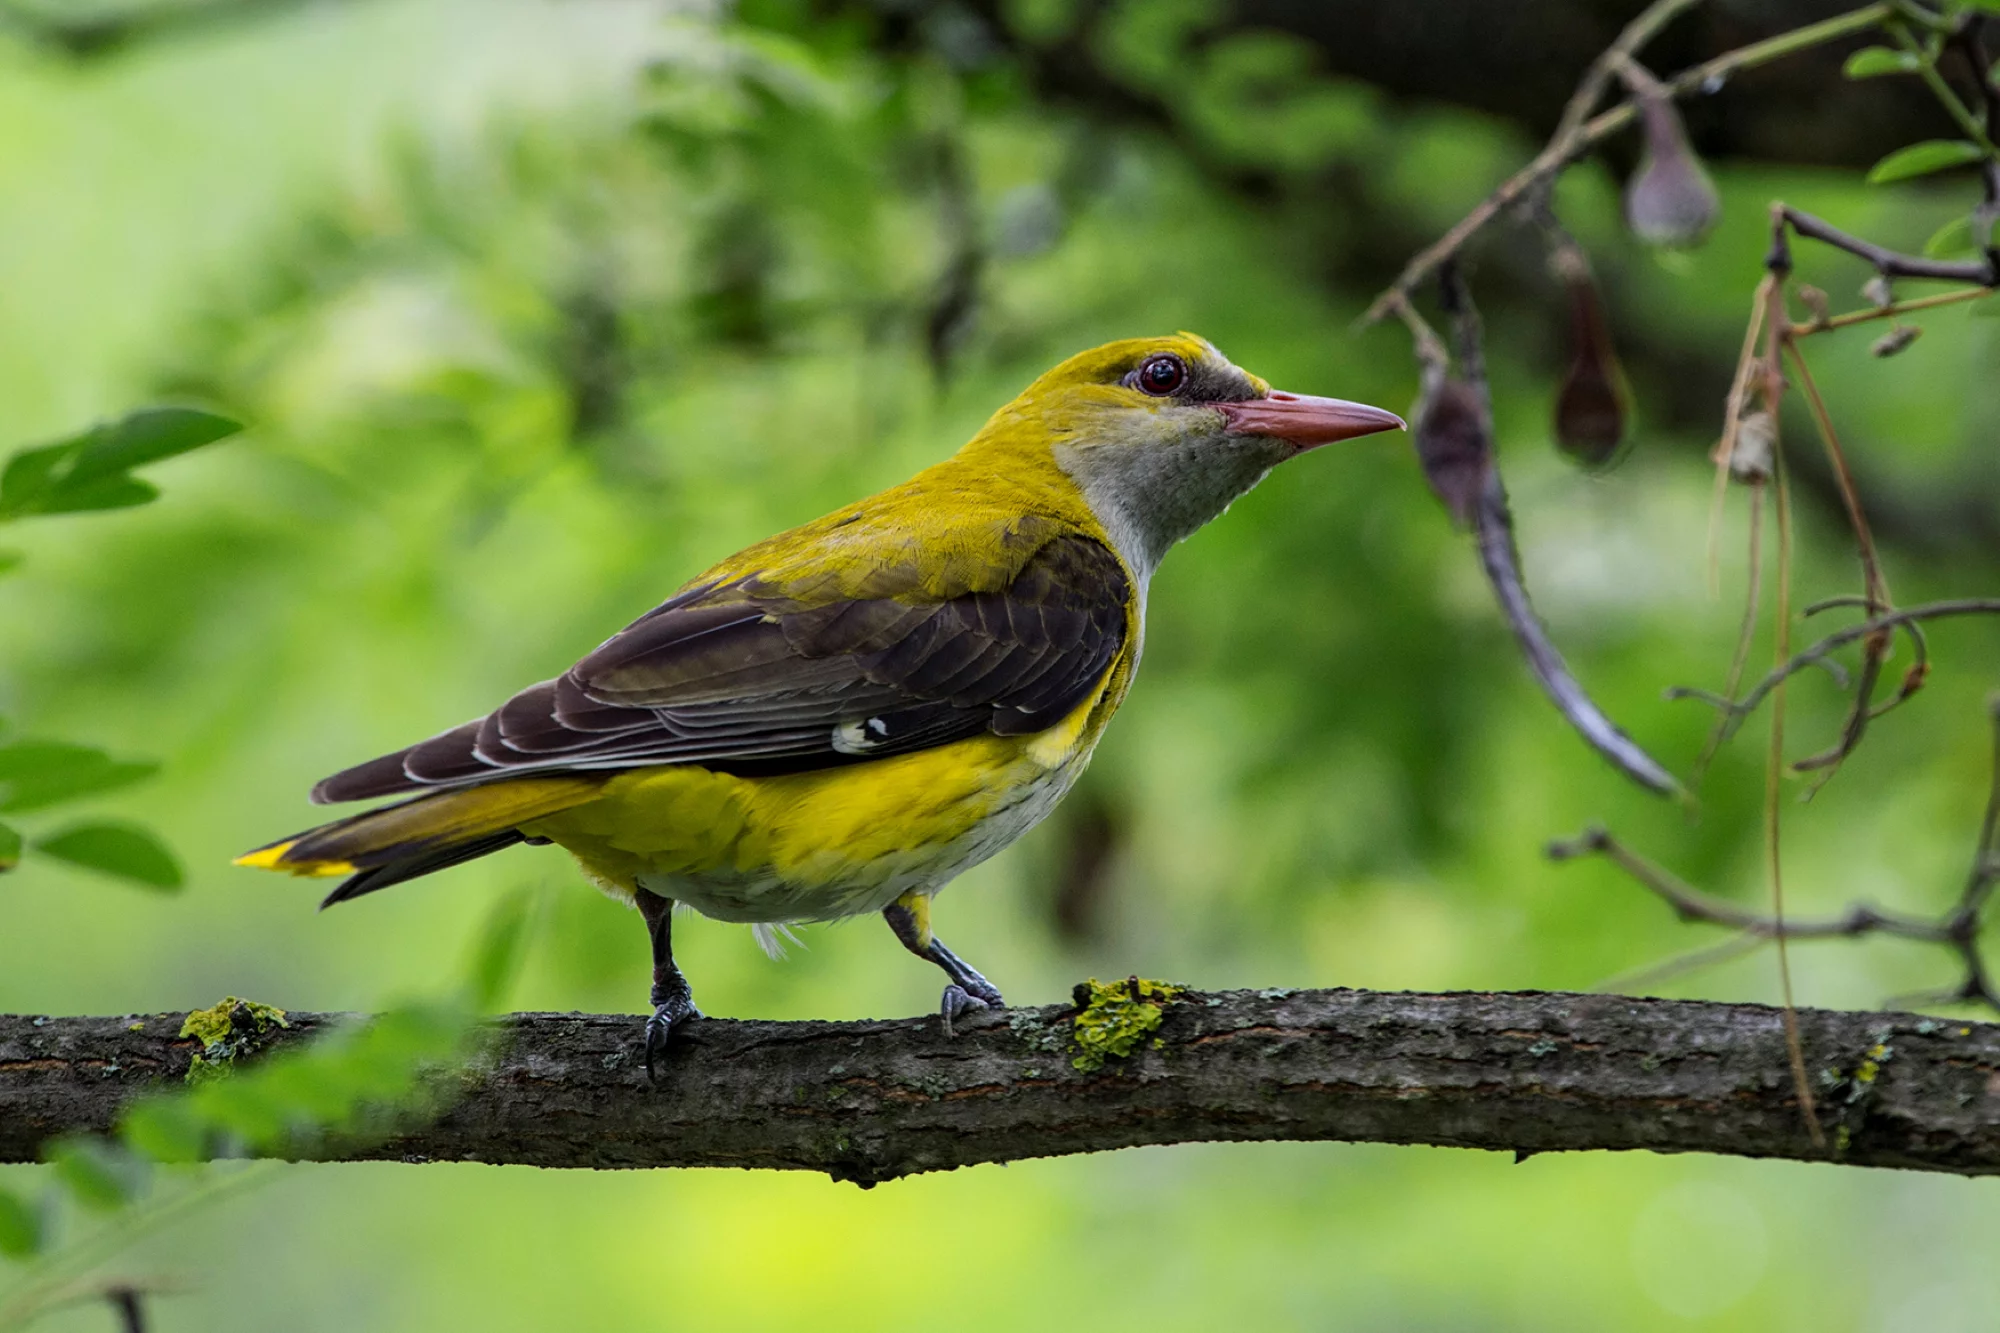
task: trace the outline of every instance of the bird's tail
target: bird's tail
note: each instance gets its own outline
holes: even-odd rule
[[[428,794],[332,822],[237,857],[235,864],[311,877],[348,876],[321,904],[325,907],[491,853],[526,840],[518,826],[591,800],[608,775],[565,775],[516,779]]]

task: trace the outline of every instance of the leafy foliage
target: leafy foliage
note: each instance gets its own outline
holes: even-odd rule
[[[171,407],[142,410],[61,440],[16,451],[0,470],[0,523],[38,515],[72,514],[145,505],[160,495],[154,484],[132,475],[133,471],[221,440],[242,429],[235,421],[197,409]],[[0,813],[19,814],[109,793],[151,777],[159,766],[145,761],[116,760],[99,748],[65,742],[22,740],[0,746]],[[184,877],[172,854],[150,832],[129,823],[77,823],[31,844],[38,853],[155,889],[178,890]],[[21,832],[0,824],[0,874],[16,868],[25,842]],[[0,575],[21,562],[18,553],[0,551]]]
[[[27,516],[126,508],[149,503],[160,495],[156,486],[130,474],[134,469],[170,458],[232,435],[241,429],[240,424],[210,413],[187,408],[159,408],[140,411],[64,440],[15,452],[0,472],[0,522]]]

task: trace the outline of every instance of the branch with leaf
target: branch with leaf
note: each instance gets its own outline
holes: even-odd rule
[[[150,761],[119,759],[98,748],[56,740],[6,739],[0,722],[0,816],[0,874],[13,869],[27,850],[159,891],[180,889],[184,877],[176,860],[151,832],[130,823],[91,819],[66,823],[32,837],[13,824],[12,819],[109,793],[150,777],[158,768]],[[65,439],[16,451],[0,471],[0,524],[55,515],[71,515],[131,508],[153,502],[160,491],[135,471],[234,435],[242,427],[227,418],[189,408],[157,408],[139,411]],[[19,551],[0,548],[0,575],[18,569],[25,559]]]

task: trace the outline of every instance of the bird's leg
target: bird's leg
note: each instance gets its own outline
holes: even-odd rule
[[[634,899],[649,931],[653,964],[651,999],[655,1009],[645,1028],[645,1062],[649,1081],[654,1077],[656,1056],[663,1052],[676,1027],[699,1014],[693,1003],[689,984],[673,960],[670,935],[673,901],[635,885]]]
[[[904,895],[883,912],[885,919],[903,946],[912,953],[939,966],[951,980],[943,992],[940,1011],[947,1036],[951,1033],[953,1021],[964,1014],[992,1007],[1005,1007],[1001,994],[987,979],[957,956],[932,934],[929,921],[930,895],[912,892]]]

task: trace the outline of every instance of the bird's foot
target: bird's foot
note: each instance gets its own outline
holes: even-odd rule
[[[940,1011],[943,1029],[947,1037],[955,1036],[953,1027],[955,1020],[967,1014],[994,1008],[1004,1008],[1004,1001],[999,991],[988,982],[975,975],[949,984],[943,990]]]
[[[695,1007],[689,994],[684,991],[664,998],[656,997],[656,1008],[645,1024],[645,1066],[649,1082],[656,1081],[656,1062],[664,1053],[675,1030],[690,1019],[701,1017],[700,1012]]]

